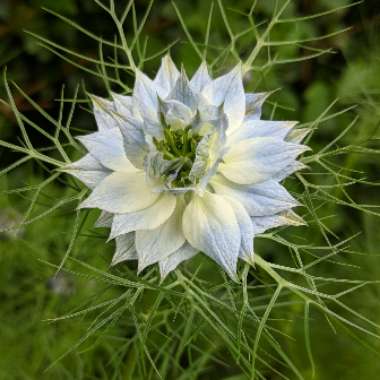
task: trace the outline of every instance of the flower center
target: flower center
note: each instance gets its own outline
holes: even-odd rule
[[[169,176],[173,176],[175,177],[172,183],[173,187],[183,187],[191,185],[191,181],[189,175],[196,157],[196,149],[202,137],[193,131],[190,126],[183,129],[176,129],[174,130],[168,126],[164,126],[164,138],[160,140],[153,138],[153,141],[158,151],[162,153],[164,159],[173,162],[173,166],[167,174]]]

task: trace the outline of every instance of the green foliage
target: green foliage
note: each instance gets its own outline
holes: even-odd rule
[[[378,195],[379,149],[379,54],[377,46],[376,1],[356,5],[348,1],[254,1],[243,0],[135,2],[92,1],[8,0],[0,7],[1,65],[4,72],[0,106],[0,175],[0,220],[3,239],[0,243],[1,321],[0,341],[6,349],[0,357],[0,379],[229,379],[373,379],[379,372],[379,273]],[[129,93],[136,65],[154,73],[161,55],[170,49],[176,61],[192,71],[205,58],[216,74],[224,71],[241,58],[245,66],[247,90],[274,91],[265,108],[266,118],[296,119],[311,130],[307,141],[314,150],[302,159],[310,168],[288,181],[287,185],[305,206],[300,211],[308,226],[274,230],[257,238],[255,267],[245,265],[240,268],[241,284],[231,283],[212,262],[201,256],[184,265],[160,285],[156,267],[147,269],[139,278],[132,263],[109,269],[113,243],[106,244],[107,231],[93,228],[96,212],[75,211],[87,190],[59,169],[82,154],[74,136],[95,128],[88,101],[88,92],[104,95],[111,90]],[[40,6],[50,8],[42,13]]]

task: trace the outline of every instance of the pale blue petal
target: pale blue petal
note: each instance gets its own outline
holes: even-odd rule
[[[171,254],[166,258],[160,261],[159,264],[160,273],[162,280],[171,272],[176,269],[178,265],[185,261],[190,259],[196,255],[199,251],[187,243],[186,243],[176,251]]]
[[[80,208],[96,208],[113,213],[124,213],[137,211],[150,206],[157,200],[159,194],[152,191],[152,189],[146,184],[145,173],[141,171],[137,173],[118,172],[114,172],[108,176],[98,185],[95,188],[88,198],[80,205]]]
[[[241,64],[239,64],[230,72],[214,80],[203,89],[202,94],[209,104],[216,106],[222,105],[229,122],[229,128],[233,129],[239,127],[243,121],[245,113],[245,96],[242,78]]]
[[[253,231],[254,235],[263,233],[269,229],[282,226],[301,226],[306,224],[304,220],[294,212],[290,210],[276,215],[261,217],[252,217]]]
[[[288,166],[302,153],[309,149],[305,145],[296,144],[280,141],[274,138],[263,137],[243,141],[231,147],[224,157],[224,162],[219,165],[219,171],[226,177],[234,182],[242,184],[250,184],[263,182],[268,180]]]
[[[182,220],[183,208],[181,202],[177,202],[177,206],[175,210],[168,220],[159,227],[153,230],[138,230],[136,233],[136,247],[138,254],[138,271],[140,272],[145,268],[164,259],[177,250],[184,244],[185,240],[182,230],[181,221]]]
[[[95,223],[95,227],[104,228],[111,228],[114,215],[114,214],[104,211],[102,211],[97,220]]]
[[[171,58],[169,54],[163,57],[160,68],[154,80],[154,83],[156,86],[158,94],[161,98],[166,98],[174,87],[176,82],[180,75],[179,71]]]
[[[291,130],[298,123],[291,121],[281,121],[252,120],[248,121],[245,121],[239,128],[235,129],[232,133],[228,135],[227,144],[231,146],[242,141],[259,137],[269,137],[284,140]]]
[[[97,159],[102,165],[112,170],[127,171],[134,171],[136,170],[127,157],[123,144],[123,138],[119,129],[120,128],[113,128],[78,137],[77,139],[84,145],[91,155]]]
[[[218,263],[227,273],[232,279],[236,279],[236,269],[241,240],[240,230],[233,210],[229,203],[222,197],[218,195],[206,192],[203,197],[194,196],[186,208],[183,217],[183,231],[188,242],[195,248],[203,252]]]
[[[200,93],[206,85],[208,85],[211,81],[212,80],[208,72],[208,68],[206,62],[202,62],[198,69],[191,79],[190,82],[190,86],[192,90],[196,93]]]
[[[239,201],[232,197],[225,197],[228,201],[232,207],[235,214],[236,219],[239,226],[241,237],[241,243],[239,253],[239,257],[244,259],[249,260],[253,258],[253,228],[252,221],[247,211],[243,205]]]
[[[299,202],[293,198],[283,186],[276,181],[272,180],[252,185],[241,185],[234,183],[219,175],[217,175],[212,179],[211,184],[217,194],[229,196],[239,201],[246,209],[250,216],[261,216],[272,215],[299,205]]]
[[[92,189],[100,183],[105,177],[111,173],[109,169],[100,164],[92,155],[86,154],[84,157],[77,161],[72,163],[64,168],[65,172],[77,178],[82,182],[88,187]]]
[[[110,236],[110,240],[117,236],[125,234],[132,231],[141,230],[150,230],[155,229],[167,221],[174,211],[176,204],[176,197],[168,192],[160,196],[154,204],[144,209],[134,212],[123,214],[116,214],[113,219],[112,228]]]
[[[135,246],[135,233],[128,233],[130,234],[123,235],[116,238],[116,250],[112,259],[111,266],[115,265],[124,261],[137,260],[137,254]]]
[[[100,131],[111,129],[118,127],[118,122],[114,115],[115,108],[113,102],[103,98],[93,95],[89,95],[93,105],[93,110],[98,129]]]

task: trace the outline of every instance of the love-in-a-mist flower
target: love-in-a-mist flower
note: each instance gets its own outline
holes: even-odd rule
[[[170,57],[165,56],[154,81],[138,70],[132,96],[112,95],[112,101],[92,96],[98,131],[78,138],[88,151],[86,156],[65,169],[92,189],[90,196],[81,204],[81,208],[97,208],[103,211],[97,225],[111,227],[110,239],[116,239],[116,252],[113,258],[113,264],[128,260],[138,260],[138,271],[158,262],[162,278],[183,262],[202,252],[217,262],[232,278],[236,278],[237,263],[239,258],[250,262],[254,260],[253,239],[256,234],[280,225],[301,223],[300,218],[290,210],[299,204],[279,182],[302,167],[296,158],[307,149],[300,143],[307,130],[294,128],[296,121],[261,121],[261,107],[266,97],[265,93],[245,93],[242,80],[242,69],[240,64],[226,74],[215,79],[210,78],[206,63],[202,64],[190,81],[185,72],[177,69]]]

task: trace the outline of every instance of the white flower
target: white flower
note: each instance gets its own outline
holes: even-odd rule
[[[162,278],[184,261],[201,251],[217,262],[231,278],[235,278],[238,258],[253,262],[253,237],[272,227],[288,224],[298,225],[303,221],[290,210],[299,204],[279,182],[303,166],[295,159],[308,148],[300,143],[307,130],[293,129],[295,122],[261,120],[261,107],[266,98],[264,93],[244,93],[241,65],[237,65],[232,71],[215,79],[210,78],[206,64],[202,64],[191,80],[176,68],[170,57],[165,56],[154,81],[138,70],[132,96],[112,95],[113,101],[92,97],[98,131],[78,138],[88,151],[87,155],[67,167],[66,171],[78,178],[93,191],[81,205],[82,208],[97,208],[103,211],[96,225],[111,227],[110,239],[116,239],[116,252],[111,263],[115,264],[127,260],[138,260],[138,271],[158,262]]]

